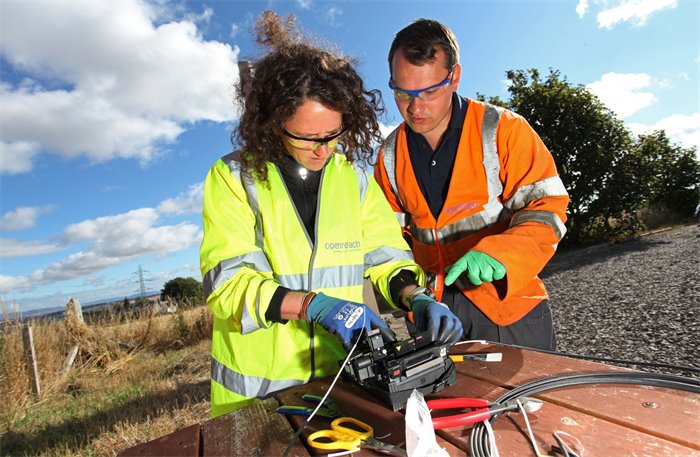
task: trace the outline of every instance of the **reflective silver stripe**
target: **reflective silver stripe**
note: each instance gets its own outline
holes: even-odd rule
[[[254,182],[249,174],[243,173],[240,164],[240,149],[220,158],[225,163],[226,163],[232,175],[238,178],[245,190],[248,198],[248,202],[255,218],[254,231],[255,229],[255,245],[261,250],[256,254],[263,258],[263,260],[248,266],[261,272],[266,272],[272,270],[266,257],[263,253],[264,247],[264,238],[261,212],[259,206],[257,190],[255,186]],[[257,321],[248,312],[249,306],[244,302],[241,326],[242,324],[242,333],[248,333],[263,328],[268,328],[263,325],[258,325],[258,322],[263,323],[265,320],[260,318],[260,294],[258,293],[256,297],[255,311],[257,316]],[[237,268],[235,271],[227,272],[227,279],[230,279],[238,270]],[[251,255],[256,253],[250,253],[245,255]]]
[[[436,245],[436,240],[434,234],[434,229],[425,229],[415,226],[415,224],[411,224],[410,231],[411,229],[411,237],[420,242],[427,244]]]
[[[532,221],[542,223],[552,227],[560,242],[567,230],[564,224],[556,213],[540,210],[524,210],[516,213],[511,220],[510,227],[526,222]]]
[[[364,271],[362,265],[341,265],[343,266],[324,267],[314,268],[312,271],[312,278],[311,289],[328,288],[354,286],[362,284]],[[309,275],[304,273],[298,274],[280,275],[275,276],[281,285],[293,290],[306,290],[309,286]]]
[[[561,180],[558,176],[553,176],[519,188],[511,198],[505,202],[505,206],[513,213],[524,207],[531,201],[552,196],[569,196]]]
[[[222,261],[215,267],[208,271],[204,277],[203,286],[205,297],[207,297],[226,281],[233,277],[240,269],[247,267],[262,272],[271,272],[272,269],[268,262],[267,257],[260,251],[255,251]]]
[[[410,215],[403,213],[396,212],[394,213],[401,227],[405,227],[408,226],[410,219]]]
[[[342,266],[314,268],[312,273],[311,290],[337,287],[357,286],[363,284],[363,274],[364,270],[362,265],[342,265]]]
[[[365,170],[354,164],[353,163],[353,168],[357,176],[359,186],[360,190],[360,204],[362,204],[366,195],[369,185],[369,179],[367,174]]]
[[[478,213],[471,215],[451,224],[436,230],[419,228],[414,225],[411,226],[411,234],[417,240],[425,244],[436,245],[436,240],[435,235],[437,232],[437,240],[441,244],[446,244],[456,241],[497,223],[500,219],[500,214],[490,215],[488,210],[483,210]]]
[[[262,328],[269,328],[269,326],[264,326],[265,320],[260,313],[260,294],[258,293],[256,297],[255,310],[255,320],[251,314],[250,315],[248,306],[244,306],[243,309],[241,323],[241,333],[244,334],[253,332]],[[272,279],[267,278],[258,286],[258,290],[260,290],[265,282]]]
[[[485,112],[482,121],[482,139],[483,161],[487,184],[488,194],[488,203],[484,206],[484,210],[491,216],[498,215],[501,210],[500,204],[498,200],[503,190],[503,186],[500,179],[500,166],[496,138],[498,126],[503,109],[492,105],[486,105]]]
[[[220,158],[225,163],[226,163],[231,173],[241,182],[245,189],[248,197],[249,205],[255,216],[255,243],[262,251],[264,244],[263,228],[261,212],[259,208],[257,190],[251,177],[247,174],[242,172],[240,165],[240,149]]]
[[[259,326],[256,322],[253,317],[248,310],[248,306],[243,306],[243,309],[241,319],[241,333],[244,334],[250,333],[264,327]],[[259,295],[256,301],[256,315],[259,304]]]
[[[211,379],[215,381],[227,389],[240,395],[250,398],[264,398],[275,392],[305,383],[309,380],[296,380],[292,379],[280,380],[272,380],[260,377],[241,374],[230,369],[212,357],[211,360]]]
[[[392,261],[405,260],[413,260],[412,254],[408,251],[391,247],[383,246],[365,254],[364,259],[364,267],[366,269]]]
[[[401,199],[398,190],[396,175],[396,138],[401,125],[390,133],[384,142],[382,147],[383,153],[383,162],[392,191],[402,208],[406,208]]]
[[[308,273],[299,273],[301,274],[275,275],[281,286],[288,288],[292,290],[306,290],[308,282]]]

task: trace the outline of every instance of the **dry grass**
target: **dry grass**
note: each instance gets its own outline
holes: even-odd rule
[[[209,361],[211,318],[206,307],[201,306],[174,315],[146,316],[140,319],[122,321],[118,316],[110,316],[86,325],[70,314],[63,320],[34,322],[32,327],[41,384],[41,394],[38,398],[31,390],[31,383],[23,353],[21,325],[17,323],[4,323],[0,337],[0,397],[5,403],[0,410],[0,455],[97,455],[111,456],[136,444],[154,439],[191,424],[209,419]],[[73,365],[66,375],[62,374],[62,367],[71,348],[77,344],[80,349]]]

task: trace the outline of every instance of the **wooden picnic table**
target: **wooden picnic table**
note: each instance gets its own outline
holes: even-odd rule
[[[585,456],[700,456],[700,395],[675,389],[624,384],[595,384],[560,388],[535,395],[544,402],[541,409],[527,415],[541,453],[552,455],[551,446],[556,445],[553,432],[563,432],[578,439]],[[306,437],[313,431],[329,427],[330,419],[316,416],[297,440],[293,435],[306,418],[299,416],[282,416],[274,410],[280,405],[303,405],[302,395],[306,393],[325,394],[332,379],[324,379],[283,391],[278,395],[240,410],[175,432],[167,436],[123,450],[118,456],[216,456],[229,455],[252,456],[281,456],[291,441],[290,456],[324,455],[331,451],[319,451],[306,446]],[[425,399],[449,397],[476,397],[494,401],[509,390],[529,382],[559,375],[586,372],[632,371],[617,367],[550,354],[495,344],[471,343],[453,346],[451,354],[502,352],[502,362],[463,361],[457,363],[457,383]],[[404,410],[396,412],[352,382],[338,380],[330,395],[346,415],[352,416],[373,426],[376,438],[405,448]],[[499,453],[504,457],[523,457],[536,455],[529,440],[524,420],[520,412],[505,413],[492,422]],[[452,456],[469,456],[469,438],[472,426],[436,430],[437,442]],[[361,449],[352,456],[378,456],[377,452]]]

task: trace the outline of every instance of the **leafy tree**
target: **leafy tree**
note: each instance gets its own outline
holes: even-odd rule
[[[582,85],[574,86],[556,71],[550,69],[546,79],[542,79],[537,69],[526,70],[508,71],[510,99],[506,104],[497,97],[488,99],[492,103],[504,106],[524,116],[541,137],[553,155],[563,182],[570,195],[571,201],[568,211],[568,234],[564,241],[569,244],[591,241],[595,238],[609,236],[611,231],[634,231],[637,223],[628,215],[641,203],[640,184],[634,173],[636,160],[632,153],[633,140],[631,134],[613,112],[604,106],[597,97]]]
[[[161,293],[161,299],[165,300],[169,298],[181,304],[185,302],[196,303],[200,303],[203,299],[203,290],[201,282],[191,277],[186,278],[178,277],[165,283]]]
[[[693,214],[700,197],[700,164],[696,158],[695,148],[684,148],[672,144],[663,130],[644,135],[640,135],[635,146],[636,152],[642,165],[639,171],[639,175],[644,191],[646,207],[668,210],[676,220],[683,219]]]

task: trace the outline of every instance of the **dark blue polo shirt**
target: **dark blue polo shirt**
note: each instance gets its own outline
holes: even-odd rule
[[[446,199],[453,167],[468,105],[468,100],[453,92],[451,118],[447,129],[435,151],[431,147],[423,135],[413,132],[406,123],[407,140],[410,159],[420,188],[430,208],[432,214],[437,219]]]

